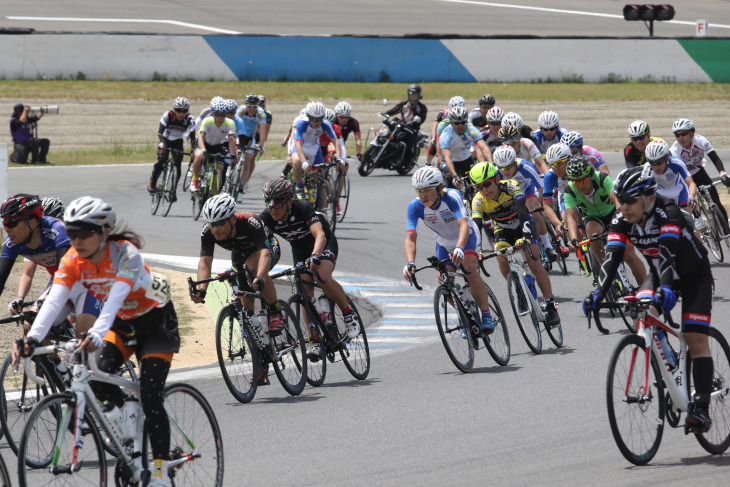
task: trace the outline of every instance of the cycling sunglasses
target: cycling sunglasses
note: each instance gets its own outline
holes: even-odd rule
[[[557,126],[553,127],[545,128],[542,128],[542,131],[555,131],[557,130]]]
[[[479,190],[480,190],[484,188],[488,188],[494,183],[496,183],[496,177],[488,179],[487,179],[482,182],[474,186]]]
[[[492,126],[501,126],[501,122],[489,122],[489,125]]]
[[[175,109],[174,111],[178,113],[188,113],[189,110],[185,109]]]
[[[467,122],[465,121],[461,121],[463,122],[450,122],[454,125],[457,126],[461,126],[466,124]]]
[[[322,122],[324,118],[325,117],[308,117],[308,120],[311,122]]]
[[[224,117],[226,116],[226,112],[214,112],[214,116],[217,117]]]
[[[227,115],[235,115],[236,113],[236,111],[227,111],[227,113],[226,111]]]
[[[565,158],[556,161],[551,164],[549,164],[550,167],[554,167],[559,165],[564,164],[568,162],[570,158]]]
[[[668,156],[665,156],[660,159],[652,161],[647,159],[648,163],[652,166],[654,167],[659,166],[667,162],[668,160]]]
[[[266,200],[266,204],[267,208],[277,210],[282,208],[286,205],[288,200],[284,198],[280,198],[282,199],[272,199]]]
[[[674,134],[676,138],[683,137],[683,136],[687,136],[691,133],[689,131],[685,131],[683,132],[675,132]]]
[[[621,204],[632,205],[636,203],[637,199],[636,197],[625,197],[619,196],[617,195],[618,202]]]
[[[225,219],[215,222],[211,222],[208,224],[212,227],[219,228],[223,226],[227,223],[228,223],[229,219]]]
[[[640,135],[642,136],[630,137],[631,141],[639,141],[644,139],[648,136],[644,135]]]
[[[571,181],[575,184],[582,184],[590,180],[592,178],[588,177],[585,177],[585,178],[574,180]]]
[[[75,239],[85,240],[91,237],[95,233],[99,233],[95,230],[76,230],[66,229],[66,233],[70,241],[71,240],[77,240]]]
[[[5,220],[3,221],[3,225],[4,227],[9,229],[14,228],[18,225],[19,225],[22,220],[23,222],[22,218],[17,220]]]

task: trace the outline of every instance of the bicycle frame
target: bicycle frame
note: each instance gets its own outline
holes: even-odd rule
[[[547,318],[546,314],[543,310],[537,298],[533,296],[532,292],[527,285],[525,278],[528,275],[532,276],[534,285],[537,286],[537,282],[528,264],[527,267],[523,261],[518,261],[514,254],[521,251],[525,260],[527,256],[526,246],[529,244],[525,244],[521,249],[517,249],[513,246],[496,252],[483,258],[485,259],[500,255],[506,256],[509,266],[508,275],[513,272],[519,276],[518,280],[522,289],[524,294],[529,297],[530,306],[532,309],[527,311],[535,311],[538,321],[544,322]],[[530,258],[534,258],[530,252]]]

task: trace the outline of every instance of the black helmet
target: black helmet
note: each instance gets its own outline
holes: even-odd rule
[[[422,92],[421,87],[417,84],[412,84],[408,87],[407,91],[407,95],[416,94],[417,94],[420,100],[422,97]]]
[[[59,219],[62,219],[65,211],[65,206],[63,202],[60,198],[56,197],[47,197],[42,199],[42,203],[44,215]]]
[[[43,216],[43,207],[40,199],[37,195],[27,194],[17,194],[4,201],[0,210],[0,216],[4,219],[23,219],[33,216],[40,220]]]
[[[480,106],[484,105],[488,105],[493,106],[496,104],[495,98],[490,94],[486,94],[482,96],[481,96],[479,100],[479,104]]]
[[[285,198],[291,198],[293,194],[292,189],[292,185],[290,181],[279,178],[269,181],[264,184],[262,191],[265,200],[273,200]]]
[[[649,164],[625,169],[617,176],[614,188],[616,196],[625,198],[632,197],[653,195],[656,193],[657,183],[654,177],[654,173]]]
[[[250,106],[258,106],[260,100],[259,95],[251,93],[253,94],[247,94],[244,100],[245,105]]]

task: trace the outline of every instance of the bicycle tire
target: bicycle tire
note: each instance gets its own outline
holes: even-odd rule
[[[521,333],[526,343],[532,352],[536,354],[540,354],[542,350],[542,336],[536,314],[532,307],[531,301],[525,294],[521,283],[521,279],[515,272],[511,272],[508,276],[508,293],[515,318]],[[528,314],[531,322],[523,324],[523,321]]]
[[[185,176],[183,182],[183,188],[182,186],[183,192],[184,192],[189,190],[192,179],[193,172],[192,171],[192,157],[191,155],[191,160],[189,161]]]
[[[165,174],[164,183],[164,195],[162,203],[162,216],[165,217],[169,214],[173,201],[173,196],[175,193],[175,187],[178,177],[176,165],[170,164],[169,169]]]
[[[558,256],[557,263],[560,270],[563,275],[567,275],[568,271],[565,257],[563,254],[560,241],[555,233],[554,227],[547,217],[545,217],[545,220],[550,240],[553,247]]]
[[[315,322],[304,316],[304,320],[302,320],[303,300],[299,295],[295,294],[289,300],[287,304],[293,312],[298,323],[308,323],[305,342],[310,349],[318,343],[320,347],[320,353],[318,359],[313,361],[307,357],[307,383],[314,387],[318,387],[323,384],[326,376],[327,362],[325,355],[326,345],[324,336],[325,335]]]
[[[241,322],[237,311],[233,305],[226,305],[219,314],[216,325],[216,349],[219,363],[224,381],[229,390],[235,399],[242,403],[249,403],[255,395],[257,388],[257,383],[260,361],[257,347],[251,338],[252,332],[246,324]]]
[[[700,204],[699,210],[702,217],[705,221],[705,228],[700,233],[700,234],[705,245],[718,263],[722,263],[724,259],[724,254],[719,240],[718,231],[716,227],[716,222],[714,216],[704,204]]]
[[[244,168],[244,161],[239,161],[232,175],[230,189],[230,193],[234,200],[234,201],[238,201],[238,197],[240,193],[240,183],[242,180],[242,175]]]
[[[474,348],[471,328],[468,324],[468,319],[464,315],[461,310],[454,306],[454,301],[449,289],[442,285],[437,288],[434,295],[434,309],[437,327],[443,344],[449,357],[458,370],[466,373],[472,370],[474,363]]]
[[[727,384],[730,379],[730,347],[726,339],[718,329],[710,327],[709,332],[709,343],[713,364],[712,399],[709,410],[713,425],[707,433],[695,435],[696,439],[705,450],[714,455],[724,453],[730,446],[730,428],[727,424],[730,420],[730,401],[728,401],[728,389],[723,390],[722,386]],[[687,356],[688,370],[686,381],[690,399],[694,393],[691,386],[692,381],[691,358],[688,351]]]
[[[10,353],[3,363],[0,373],[0,386],[2,393],[0,403],[0,423],[2,427],[2,431],[11,450],[17,455],[22,433],[27,422],[33,410],[43,398],[58,391],[58,387],[47,366],[47,362],[36,358],[32,359],[35,364],[35,372],[38,377],[44,378],[47,383],[43,386],[39,386],[26,376],[21,365],[17,373],[12,365],[12,356]]]
[[[193,218],[196,222],[199,218],[206,201],[207,201],[209,194],[209,176],[207,173],[203,178],[198,181],[199,189],[197,193],[192,196],[193,200]]]
[[[299,320],[285,301],[279,300],[280,307],[285,324],[281,334],[270,339],[270,351],[273,357],[277,357],[272,363],[276,374],[282,386],[290,395],[295,396],[300,395],[306,385],[307,369],[306,350]]]
[[[643,465],[649,462],[656,454],[660,445],[664,426],[665,403],[664,384],[658,367],[650,352],[647,353],[646,345],[643,338],[636,335],[627,335],[622,338],[616,346],[610,359],[607,376],[606,390],[607,410],[612,433],[619,450],[628,461],[636,465]],[[649,365],[648,359],[654,375],[647,378],[645,374]],[[646,381],[651,389],[647,392],[645,388]]]
[[[364,324],[357,308],[348,295],[347,301],[355,316],[359,324],[360,330],[358,334],[355,338],[346,338],[343,346],[339,351],[342,359],[346,367],[353,377],[359,380],[363,380],[367,378],[370,368],[370,358],[368,342]],[[330,307],[334,310],[333,319],[337,326],[338,331],[338,335],[342,338],[348,334],[344,322],[344,318],[339,308],[330,300]]]
[[[317,184],[316,207],[317,211],[323,214],[333,233],[335,232],[337,220],[336,205],[336,194],[330,182],[326,180],[322,180]]]
[[[20,487],[42,485],[47,486],[75,484],[105,485],[107,468],[101,436],[96,424],[87,409],[84,419],[84,448],[76,448],[72,424],[76,409],[76,402],[72,393],[67,392],[48,395],[34,408],[26,424],[19,447],[18,466],[18,478]],[[28,465],[28,455],[30,451],[34,458],[44,458],[43,465],[49,465],[53,462],[64,473],[52,473],[50,468],[39,468]],[[72,473],[63,471],[64,466],[67,470],[72,460],[84,466]],[[59,425],[59,419],[63,419],[65,426]],[[58,433],[63,429],[62,438],[58,438]]]
[[[157,212],[161,203],[162,197],[162,190],[158,187],[154,192],[150,193],[151,200],[151,204],[150,209],[151,215],[156,215]]]
[[[490,287],[485,282],[489,299],[489,306],[492,317],[496,324],[494,331],[490,334],[483,337],[483,341],[489,353],[498,365],[504,366],[509,363],[511,350],[508,330],[505,318],[500,305],[496,297]]]
[[[615,278],[610,287],[606,297],[609,302],[615,302],[625,294],[623,280],[618,277]],[[619,307],[615,309],[617,313],[623,321],[628,330],[633,333],[636,333],[636,329],[634,325],[633,319],[629,313],[622,307]]]
[[[4,459],[0,455],[0,487],[11,487],[11,482],[8,469]]]
[[[340,198],[340,204],[341,214],[338,219],[339,223],[343,221],[347,212],[351,196],[351,184],[349,172],[342,176],[339,177],[344,177],[343,189]],[[344,204],[342,201],[344,198]]]
[[[723,222],[724,217],[717,206],[712,206],[711,209],[715,230],[716,235],[719,247],[722,248],[722,243],[725,239],[724,238],[724,227]],[[726,245],[728,245],[726,241]],[[724,254],[723,259],[724,261]]]

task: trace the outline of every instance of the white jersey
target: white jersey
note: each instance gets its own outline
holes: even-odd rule
[[[536,159],[537,159],[543,156],[536,144],[532,140],[525,138],[521,138],[519,146],[521,150],[516,154],[518,158],[524,159],[533,164],[534,164]]]
[[[315,156],[320,150],[320,138],[323,133],[327,133],[332,141],[337,139],[331,124],[328,120],[323,120],[320,126],[316,128],[312,127],[308,119],[297,122],[294,135],[295,141],[301,141],[302,145],[302,150],[308,158]]]
[[[451,152],[451,157],[453,161],[464,161],[471,158],[471,153],[477,141],[481,140],[481,134],[478,129],[471,124],[467,123],[465,132],[460,135],[454,130],[453,126],[449,125],[445,129],[440,136],[439,141],[441,149],[449,149]]]
[[[301,121],[309,119],[306,114],[301,114],[296,117],[293,122],[290,137],[288,143],[288,153],[292,153],[295,149],[296,130],[297,124]]]
[[[444,190],[437,208],[426,207],[418,198],[413,199],[408,206],[407,217],[407,232],[417,232],[420,220],[436,234],[436,244],[449,249],[453,249],[458,241],[460,231],[457,220],[461,218],[467,218],[471,234],[479,236],[479,230],[464,206],[462,195],[458,190],[452,188]]]
[[[688,189],[685,179],[690,176],[685,165],[678,157],[670,157],[665,170],[661,175],[654,172],[654,178],[657,184],[656,193],[661,196],[672,200],[678,205],[682,206],[686,203],[689,196]]]
[[[699,171],[704,166],[704,156],[714,151],[709,141],[702,135],[694,134],[691,145],[689,149],[684,149],[676,140],[671,146],[670,151],[671,155],[679,158],[684,162],[689,173],[693,175]]]

